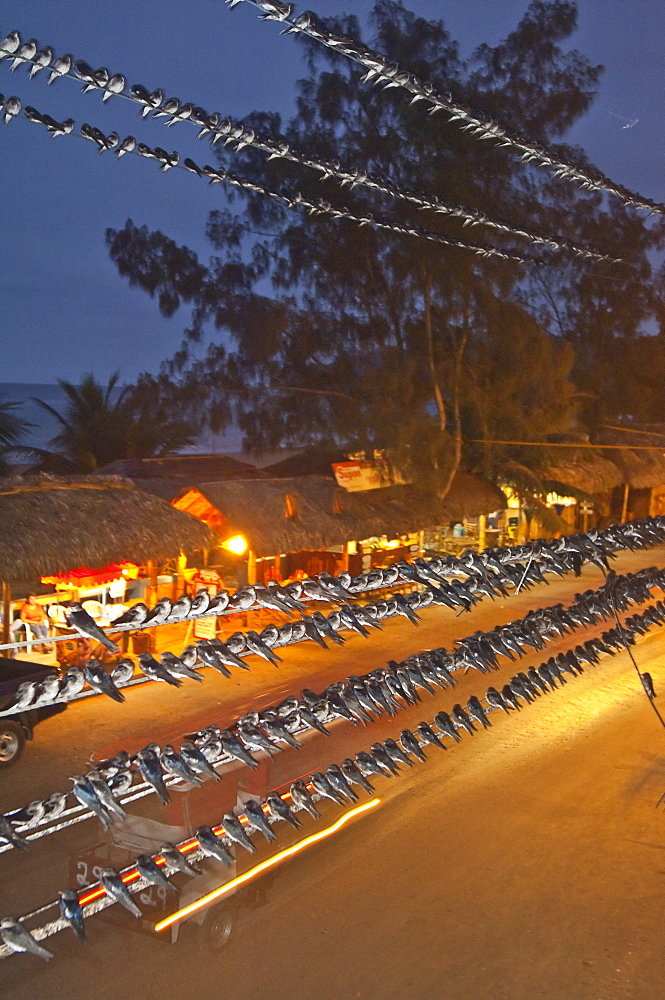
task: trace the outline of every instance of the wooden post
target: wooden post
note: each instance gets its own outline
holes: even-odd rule
[[[178,595],[185,593],[185,570],[187,566],[187,558],[185,554],[181,552],[177,561],[177,585]]]
[[[247,581],[248,585],[256,583],[256,559],[254,551],[250,549],[248,553]]]
[[[624,486],[624,490],[622,508],[620,521],[623,523],[627,520],[630,487],[629,484],[625,483]]]
[[[158,583],[157,582],[157,570],[156,561],[152,559],[148,559],[146,564],[150,581],[149,585],[146,589],[146,603],[150,606],[155,603],[157,596]]]
[[[478,519],[478,548],[480,552],[486,548],[486,531],[487,519],[485,514],[481,514]]]
[[[2,586],[2,606],[3,616],[2,639],[2,643],[6,644],[10,642],[10,634],[11,594],[11,590],[9,584],[3,581]],[[5,657],[9,658],[11,654],[11,650],[5,648],[2,652]]]

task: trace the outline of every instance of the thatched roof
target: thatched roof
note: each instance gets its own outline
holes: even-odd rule
[[[635,488],[648,488],[665,484],[665,456],[662,449],[638,450],[623,448],[605,452],[617,466],[622,481]]]
[[[216,540],[209,529],[199,521],[175,509],[166,502],[141,491],[132,484],[117,477],[58,478],[40,476],[0,480],[0,579],[13,584],[85,565],[99,567],[126,559],[140,564],[151,558],[169,558],[177,556],[181,550],[189,551],[214,545]]]
[[[383,534],[393,537],[467,517],[490,512],[505,507],[505,497],[497,487],[466,474],[459,474],[449,497],[440,502],[408,486],[396,486],[378,490],[348,493],[327,477],[304,477],[268,480],[238,480],[205,484],[189,491],[175,502],[178,507],[203,518],[225,537],[238,533],[246,535],[256,556],[267,556],[304,549],[316,549]]]
[[[608,492],[623,482],[623,477],[622,473],[614,462],[590,452],[589,457],[577,458],[568,458],[564,456],[554,465],[547,469],[544,478],[568,485],[589,494],[598,494]]]

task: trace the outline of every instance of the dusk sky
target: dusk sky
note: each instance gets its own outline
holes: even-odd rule
[[[75,381],[88,370],[104,380],[117,368],[126,382],[142,370],[153,370],[178,347],[188,314],[165,320],[145,293],[129,288],[108,259],[104,238],[106,226],[121,227],[128,217],[188,245],[205,258],[210,251],[203,234],[208,211],[224,203],[218,187],[211,188],[180,170],[162,175],[155,164],[133,157],[98,156],[93,146],[70,136],[52,140],[44,129],[20,119],[0,128],[0,176],[3,194],[3,234],[0,256],[3,344],[0,382],[51,382],[60,377]],[[295,82],[304,72],[300,47],[291,36],[281,37],[279,25],[258,20],[258,10],[244,3],[229,12],[222,0],[197,0],[185,4],[171,0],[75,4],[68,0],[4,0],[0,9],[0,38],[12,30],[91,64],[125,74],[129,84],[138,83],[237,118],[255,109],[277,110],[288,116],[293,107]],[[665,4],[654,0],[579,0],[579,28],[571,44],[606,69],[594,108],[567,138],[583,146],[597,165],[613,179],[652,198],[665,202]],[[204,163],[212,160],[207,143],[197,141],[195,128],[181,123],[166,131],[160,121],[141,120],[137,106],[115,98],[102,105],[100,93],[82,95],[76,82],[64,79],[47,88],[45,72],[29,82],[25,66],[10,74],[8,59],[0,62],[0,90],[60,120],[68,117],[163,147]],[[405,5],[423,16],[443,18],[466,56],[481,42],[496,43],[512,29],[528,6],[528,0],[409,0]],[[365,16],[373,0],[315,0],[311,9],[323,16],[351,10]],[[423,116],[423,128],[436,128],[436,121]]]

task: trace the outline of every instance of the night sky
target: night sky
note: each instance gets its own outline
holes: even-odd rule
[[[121,227],[127,219],[161,230],[206,258],[209,250],[203,234],[208,211],[224,202],[218,187],[211,188],[180,170],[161,175],[156,164],[133,157],[98,156],[93,145],[68,136],[52,140],[43,128],[19,119],[0,129],[3,236],[0,253],[0,295],[3,330],[0,382],[51,382],[61,377],[75,381],[88,370],[105,380],[116,368],[127,381],[143,370],[156,371],[161,360],[177,349],[188,316],[183,312],[166,321],[143,291],[130,289],[110,263],[103,238],[106,226]],[[231,13],[221,0],[156,0],[74,3],[69,0],[4,0],[0,9],[0,38],[12,29],[91,64],[124,73],[128,80],[236,118],[256,109],[277,110],[288,116],[293,106],[295,81],[304,73],[300,47],[291,36],[281,38],[279,24],[259,21],[257,9],[241,3]],[[583,146],[597,165],[613,179],[652,198],[665,201],[665,59],[665,4],[658,0],[579,0],[579,28],[571,44],[606,69],[594,108],[567,138]],[[10,74],[8,59],[0,62],[0,90],[61,120],[67,117],[154,144],[209,163],[209,145],[197,141],[194,127],[180,123],[166,131],[160,121],[141,120],[137,105],[113,98],[102,106],[100,93],[81,94],[76,82],[64,79],[47,88],[45,72],[28,82],[25,66]],[[496,43],[512,29],[528,6],[528,0],[410,0],[406,5],[423,16],[443,18],[466,56],[481,42]],[[315,0],[311,8],[323,16],[350,10],[365,16],[373,0]],[[423,115],[424,128],[437,125]]]

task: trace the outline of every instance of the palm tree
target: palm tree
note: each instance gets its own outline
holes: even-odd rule
[[[7,459],[8,453],[19,446],[26,429],[32,425],[11,411],[20,404],[14,401],[0,402],[0,475],[8,475],[11,471],[11,467]]]
[[[63,414],[39,398],[34,401],[58,421],[61,430],[49,441],[52,451],[36,451],[41,468],[49,471],[69,473],[89,473],[115,460],[127,458],[160,457],[174,453],[193,442],[196,429],[190,421],[171,415],[168,399],[159,383],[149,376],[142,377],[137,385],[118,389],[119,372],[115,372],[105,386],[97,382],[93,374],[84,375],[78,386],[63,379],[57,382],[68,397]]]

